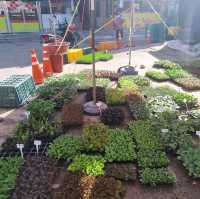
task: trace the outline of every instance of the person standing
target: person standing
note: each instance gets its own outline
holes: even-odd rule
[[[116,32],[116,40],[118,41],[122,39],[123,37],[123,26],[124,20],[121,14],[116,14],[118,15],[114,18],[113,25]]]

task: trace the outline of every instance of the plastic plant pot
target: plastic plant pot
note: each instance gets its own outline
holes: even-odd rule
[[[49,54],[49,55],[62,54],[66,53],[69,47],[69,43],[63,42],[63,43],[59,50],[58,49],[61,43],[62,42],[59,42],[55,43],[49,43],[47,44],[48,48],[48,50],[47,50]]]
[[[50,55],[50,58],[53,70],[54,73],[61,73],[63,70],[63,55],[59,54],[55,55],[54,53],[54,55]]]

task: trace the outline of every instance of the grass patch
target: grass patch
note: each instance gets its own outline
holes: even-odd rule
[[[39,30],[39,23],[35,22],[31,23],[12,23],[12,30],[15,32],[35,32]]]

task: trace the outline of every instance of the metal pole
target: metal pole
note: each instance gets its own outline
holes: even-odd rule
[[[91,2],[91,28],[92,44],[92,52],[93,64],[92,62],[93,68],[93,78],[92,76],[93,82],[93,103],[96,104],[96,84],[95,69],[95,0],[91,0],[90,4]]]
[[[134,20],[133,22],[134,10],[135,12],[134,8],[135,10],[134,4],[134,0],[132,0],[132,4],[131,15],[130,29],[129,40],[129,66],[131,66],[132,56],[132,51],[133,37],[133,26]]]

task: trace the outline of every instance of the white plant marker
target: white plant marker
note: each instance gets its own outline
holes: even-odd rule
[[[34,144],[36,147],[37,155],[39,152],[39,147],[42,143],[41,140],[34,140]]]
[[[167,129],[161,129],[161,133],[164,133],[162,134],[167,133],[170,131]]]
[[[199,145],[200,143],[200,131],[196,131],[196,135],[198,136],[199,140]]]
[[[26,111],[25,114],[27,121],[29,119],[30,113],[29,111]]]
[[[24,144],[16,144],[17,147],[20,151],[21,156],[23,159],[23,152]]]

